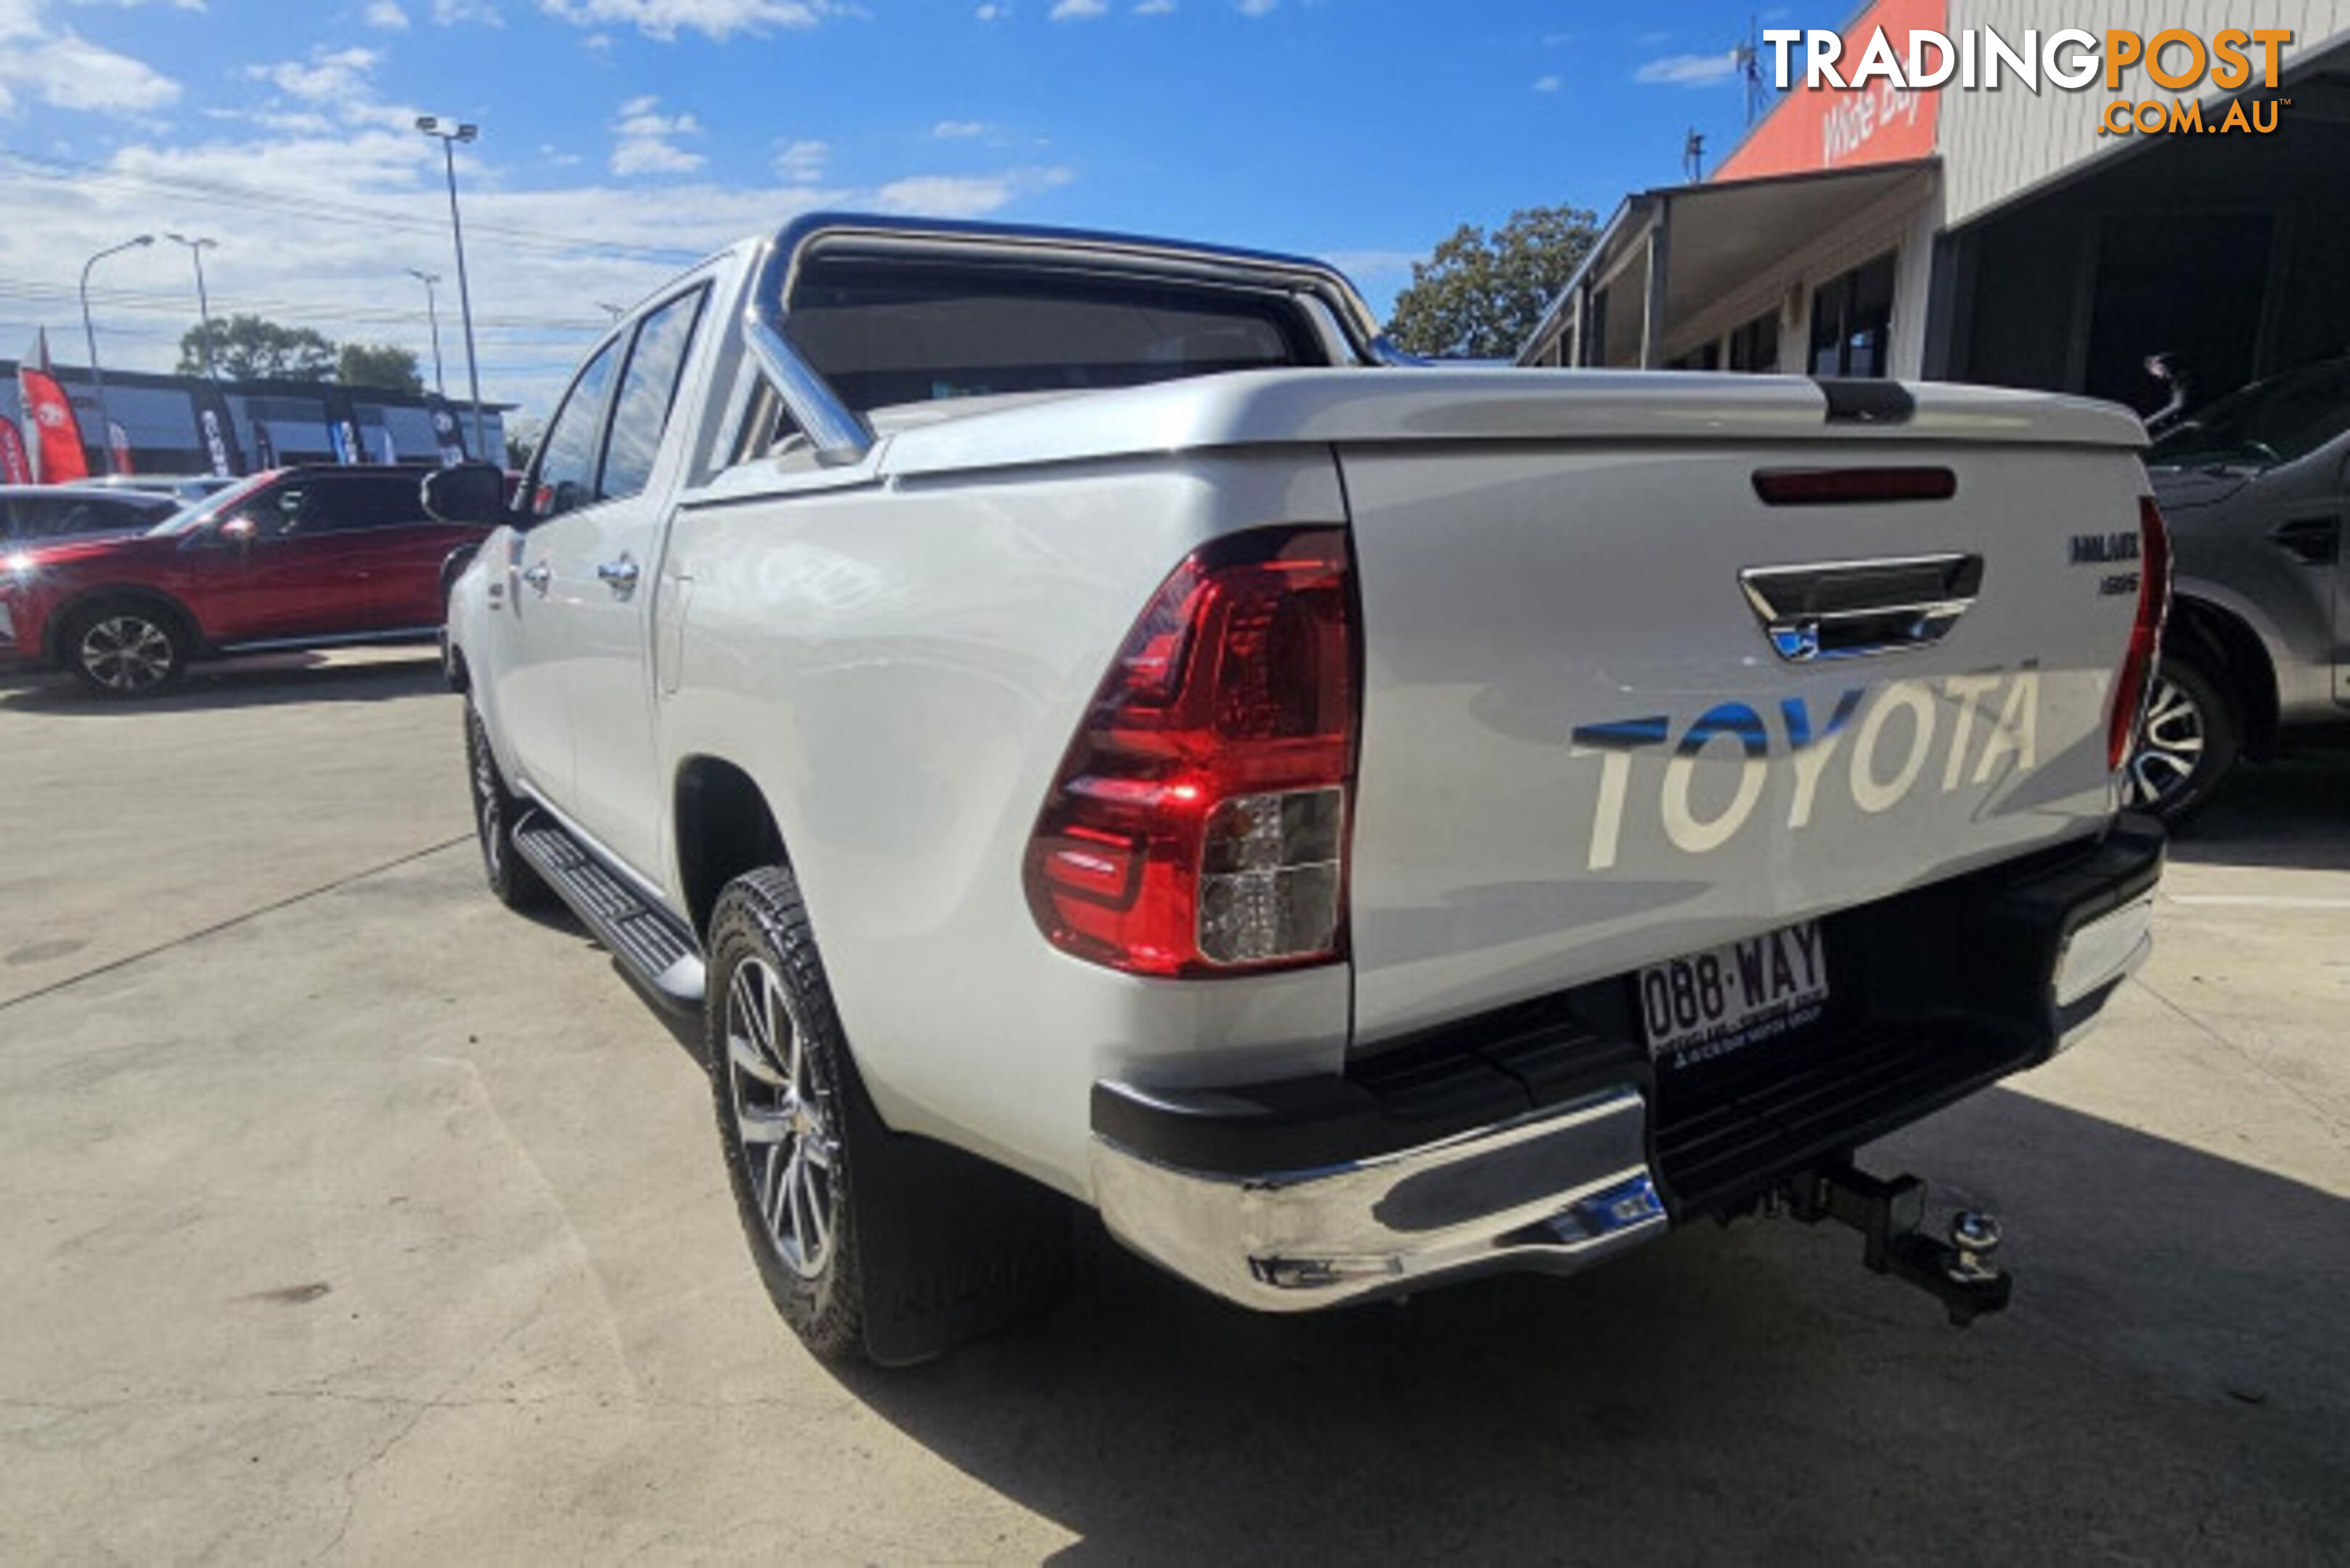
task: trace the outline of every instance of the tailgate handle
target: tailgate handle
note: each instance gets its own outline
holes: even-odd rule
[[[1983,568],[1980,555],[1949,555],[1749,568],[1740,573],[1741,588],[1779,658],[1795,663],[1867,657],[1931,647],[1942,639],[1979,597]]]

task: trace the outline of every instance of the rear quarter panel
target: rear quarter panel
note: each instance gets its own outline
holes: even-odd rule
[[[1166,575],[1203,539],[1255,524],[1341,521],[1344,506],[1326,447],[1076,463],[849,485],[813,473],[804,493],[724,500],[724,487],[691,499],[673,523],[669,550],[685,597],[675,694],[664,699],[660,726],[671,770],[701,754],[730,760],[754,777],[776,814],[856,1056],[885,1118],[899,1128],[938,1136],[1086,1197],[1090,1085],[1104,1075],[1192,1084],[1334,1068],[1344,1057],[1349,989],[1345,966],[1209,983],[1141,981],[1074,960],[1049,946],[1029,915],[1021,877],[1025,840],[1081,712],[1128,628]]]

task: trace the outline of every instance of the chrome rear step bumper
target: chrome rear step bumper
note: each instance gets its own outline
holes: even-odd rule
[[[1501,1271],[1571,1272],[1664,1231],[1667,1213],[1646,1163],[1646,1103],[1636,1090],[1623,1087],[1440,1141],[1321,1168],[1240,1175],[1180,1168],[1097,1137],[1091,1156],[1096,1197],[1106,1223],[1122,1243],[1222,1296],[1263,1311],[1311,1310]]]

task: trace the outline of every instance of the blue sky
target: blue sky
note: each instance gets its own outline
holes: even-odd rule
[[[463,379],[438,151],[411,128],[419,111],[478,121],[484,139],[460,161],[486,394],[542,412],[609,304],[625,304],[700,253],[815,206],[842,206],[1125,229],[1325,254],[1347,265],[1382,312],[1419,257],[1461,222],[1497,224],[1515,207],[1568,202],[1607,213],[1627,189],[1678,180],[1683,131],[1694,125],[1725,155],[1743,126],[1742,96],[1726,58],[1755,11],[1750,4],[1361,0],[0,0],[0,355],[12,355],[43,324],[61,361],[83,359],[75,283],[90,253],[144,231],[217,237],[204,262],[215,314],[244,308],[330,334],[413,347],[431,369],[422,287],[406,268],[442,273],[443,341],[453,389]],[[189,253],[163,242],[101,262],[91,281],[107,364],[167,369],[194,308]],[[1838,25],[1839,5],[1770,8],[1778,25]]]

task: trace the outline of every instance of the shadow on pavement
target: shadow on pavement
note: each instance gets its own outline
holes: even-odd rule
[[[314,652],[295,652],[194,664],[180,688],[157,698],[117,701],[94,696],[66,673],[21,671],[0,677],[0,707],[68,716],[119,716],[147,711],[196,711],[331,701],[377,701],[444,691],[437,651],[424,648],[357,659]]]
[[[2172,835],[2171,857],[2184,863],[2334,869],[2350,869],[2350,742],[2303,747],[2288,758],[2269,764],[2242,764],[2227,776],[2205,810]]]
[[[1082,1537],[1070,1559],[1764,1561],[2126,1559],[2341,1562],[2350,1537],[2350,1357],[2342,1342],[2341,1302],[2350,1298],[2350,1210],[2324,1192],[2005,1091],[1993,1091],[1896,1140],[1869,1163],[1944,1179],[1937,1196],[2002,1208],[2019,1285],[2012,1311],[1961,1333],[1923,1295],[1864,1272],[1851,1233],[1776,1221],[1698,1228],[1577,1280],[1510,1279],[1318,1318],[1260,1318],[1210,1300],[1100,1241],[1087,1250],[1079,1290],[1056,1319],[909,1373],[846,1375],[855,1394],[909,1435],[996,1491]]]

